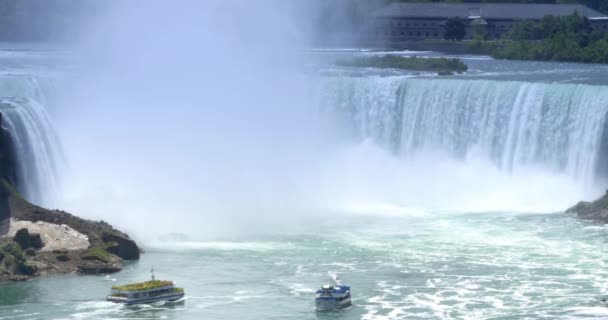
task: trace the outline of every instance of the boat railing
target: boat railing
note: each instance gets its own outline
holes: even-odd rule
[[[112,289],[111,294],[111,295],[122,294],[146,293],[151,292],[164,290],[173,289],[174,285],[172,284],[170,285],[144,290],[128,290]]]

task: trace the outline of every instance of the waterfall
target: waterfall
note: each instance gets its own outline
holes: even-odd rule
[[[602,152],[602,138],[608,106],[608,87],[574,84],[563,84],[445,79],[424,79],[397,77],[363,77],[331,76],[322,78],[319,84],[320,97],[319,106],[322,115],[335,121],[350,137],[361,140],[368,139],[402,157],[409,157],[422,150],[438,150],[459,159],[478,157],[488,160],[501,170],[511,172],[530,166],[540,166],[559,173],[564,173],[587,186],[595,181]]]
[[[37,204],[47,204],[54,194],[58,187],[57,169],[60,164],[62,155],[59,142],[51,122],[46,106],[48,102],[41,85],[37,78],[8,76],[0,78],[0,110],[4,115],[4,126],[11,132],[14,142],[17,156],[18,170],[18,190],[26,199]]]

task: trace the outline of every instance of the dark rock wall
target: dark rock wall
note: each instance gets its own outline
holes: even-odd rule
[[[17,187],[19,182],[17,179],[17,162],[15,146],[11,133],[2,126],[2,113],[0,113],[0,178],[2,183],[7,183],[14,187]],[[5,234],[8,230],[8,221],[10,218],[10,207],[9,200],[10,193],[8,188],[0,188],[0,235]]]

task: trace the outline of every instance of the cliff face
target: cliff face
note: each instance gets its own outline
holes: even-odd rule
[[[11,280],[25,280],[34,276],[57,273],[108,273],[120,271],[122,267],[122,261],[139,259],[140,250],[136,243],[125,234],[103,221],[94,221],[82,219],[64,211],[46,209],[27,202],[14,188],[25,182],[17,180],[18,158],[15,151],[14,142],[10,132],[2,127],[2,113],[0,113],[0,282]]]
[[[580,202],[574,206],[566,210],[566,213],[573,213],[577,214],[581,218],[591,220],[602,223],[608,223],[608,190],[603,196],[596,200],[592,202]]]
[[[3,116],[0,112],[0,179],[14,186],[18,186],[17,175],[17,165],[16,163],[17,159],[13,140],[10,132],[2,127]],[[0,235],[3,231],[6,232],[7,225],[6,221],[10,216],[10,210],[8,200],[9,195],[8,190],[2,189],[0,191]]]

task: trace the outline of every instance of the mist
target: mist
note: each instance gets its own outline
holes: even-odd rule
[[[53,205],[89,218],[106,220],[142,239],[154,239],[168,233],[183,233],[194,239],[231,239],[311,227],[328,216],[360,214],[421,215],[442,211],[492,212],[496,211],[545,212],[559,211],[579,200],[597,194],[579,186],[566,176],[534,168],[513,173],[504,172],[482,159],[453,159],[436,149],[404,160],[367,141],[341,140],[340,128],[325,129],[332,119],[322,119],[316,109],[316,77],[310,68],[311,56],[307,50],[317,44],[321,35],[314,23],[326,7],[314,2],[256,1],[191,1],[172,4],[142,1],[114,2],[94,21],[89,21],[85,36],[74,51],[74,71],[62,88],[57,109],[54,113],[69,167],[63,174],[63,188]],[[348,26],[348,19],[336,18],[332,24]]]
[[[250,231],[287,220],[298,210],[309,210],[312,178],[306,171],[315,165],[316,144],[313,125],[307,109],[307,79],[302,72],[308,39],[303,27],[294,23],[294,6],[278,1],[203,1],[183,1],[176,5],[157,2],[115,2],[94,26],[76,54],[76,74],[58,113],[58,125],[70,164],[69,174],[65,179],[63,197],[56,204],[89,217],[105,219],[134,230],[140,236],[156,235],[160,232],[181,232],[196,235],[219,236]]]

